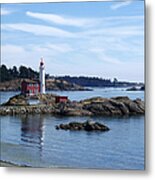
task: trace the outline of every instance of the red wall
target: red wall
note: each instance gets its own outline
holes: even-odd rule
[[[55,101],[56,103],[63,102],[67,102],[68,98],[67,96],[56,96]]]
[[[26,83],[28,82],[23,81],[21,85],[21,93],[26,94],[36,94],[40,92],[40,85],[36,83],[37,84],[30,83]]]

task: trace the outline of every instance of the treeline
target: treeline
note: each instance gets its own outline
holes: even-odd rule
[[[33,69],[25,67],[26,66],[21,66],[18,68],[15,66],[14,66],[11,68],[7,68],[6,65],[1,65],[0,68],[0,78],[1,82],[7,81],[19,78],[24,78],[35,79],[39,78],[39,74],[38,72],[33,70]]]
[[[83,86],[89,86],[93,87],[94,86],[99,86],[97,87],[102,86],[106,86],[108,87],[112,85],[112,83],[110,79],[105,79],[94,77],[87,77],[83,76],[77,77],[64,76],[62,77],[56,77],[56,79],[63,80],[65,80],[71,83],[73,83]]]
[[[81,76],[77,77],[67,76],[59,76],[57,77],[53,76],[49,76],[49,74],[46,74],[46,79],[50,78],[54,78],[60,80],[64,80],[70,83],[78,84],[79,85],[89,87],[120,87],[129,86],[133,86],[137,85],[137,83],[123,82],[119,81],[115,78],[111,81],[110,79],[106,79],[95,77],[89,77]],[[21,66],[18,69],[15,65],[11,68],[7,68],[4,64],[0,66],[0,81],[2,82],[16,79],[21,78],[35,79],[39,79],[39,72],[35,71],[29,67]]]
[[[137,83],[125,82],[118,81],[117,78],[112,79],[114,80],[100,78],[96,77],[87,77],[83,76],[77,77],[66,76],[63,76],[59,77],[54,77],[57,79],[61,80],[65,80],[71,83],[74,83],[82,86],[91,87],[120,87],[133,86],[137,85]]]

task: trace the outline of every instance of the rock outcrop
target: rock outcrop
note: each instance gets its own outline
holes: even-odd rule
[[[56,103],[55,100],[55,96],[57,95],[49,94],[40,95],[42,94],[33,97],[34,99],[38,99],[39,103],[35,105],[30,105],[28,102],[28,97],[24,97],[23,95],[17,95],[11,98],[10,99],[9,101],[4,104],[0,106],[0,113],[1,115],[14,114],[21,114],[28,113],[32,114],[37,113],[41,114],[42,113],[46,113],[55,115],[70,116],[113,116],[117,115],[121,116],[126,115],[141,115],[145,113],[144,101],[140,99],[132,100],[127,97],[122,97],[106,98],[98,97],[87,99],[80,101],[72,101],[68,100],[67,102],[62,102]]]
[[[92,131],[108,131],[110,130],[108,126],[107,128],[107,126],[97,122],[91,121],[87,121],[82,123],[80,122],[71,122],[68,124],[61,124],[56,126],[56,129],[59,130],[59,129],[66,130],[81,131],[79,130]]]
[[[39,94],[31,96],[27,96],[20,94],[18,95],[16,95],[10,98],[6,103],[2,104],[2,106],[29,106],[30,104],[29,105],[29,100],[38,100],[40,105],[53,105],[55,102],[55,96],[57,95],[51,94]]]
[[[27,99],[24,95],[16,95],[12,97],[5,103],[1,105],[8,106],[25,106],[29,105]]]
[[[145,91],[145,85],[141,86],[140,90],[143,91]]]
[[[132,100],[127,97],[123,97],[107,98],[103,98],[99,97],[97,98],[93,98],[82,101],[81,102],[83,105],[83,109],[90,111],[94,115],[108,115],[106,116],[113,115],[123,115],[144,114],[145,110],[144,106],[144,102],[139,99],[133,100]]]

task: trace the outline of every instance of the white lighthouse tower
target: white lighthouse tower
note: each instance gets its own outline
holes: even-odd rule
[[[39,70],[40,68],[40,93],[43,94],[45,93],[45,67],[43,58],[41,58],[40,65]]]

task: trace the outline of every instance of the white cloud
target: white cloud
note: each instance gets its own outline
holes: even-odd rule
[[[14,45],[8,44],[6,45],[2,45],[1,48],[3,54],[4,52],[4,55],[8,53],[5,53],[9,51],[8,55],[10,53],[23,53],[24,51],[24,49],[22,47]]]
[[[111,7],[111,9],[116,10],[122,7],[127,6],[131,4],[133,0],[125,0],[127,1],[117,3],[115,2]]]
[[[142,26],[134,25],[130,25],[133,21],[135,22],[141,20],[139,19],[143,20],[144,16],[123,16],[117,17],[119,16],[113,17],[105,17],[101,18],[87,19],[87,24],[88,22],[92,25],[91,26],[87,26],[87,30],[83,31],[74,32],[70,32],[62,29],[50,26],[41,25],[37,24],[22,23],[10,24],[2,24],[1,28],[9,31],[14,30],[16,30],[31,33],[35,35],[50,36],[72,38],[79,38],[84,37],[82,38],[93,36],[99,36],[103,35],[110,36],[128,36],[143,35],[143,31],[144,31]],[[76,19],[74,22],[74,18],[69,20],[67,18],[66,22],[62,17],[62,23],[61,21],[61,17],[55,15],[53,15],[57,17],[55,20],[53,17],[53,21],[64,24],[66,23],[74,25],[82,25],[82,18],[77,24]],[[40,15],[44,17],[44,15],[45,15],[45,19],[48,18],[47,14],[43,14]],[[125,26],[124,22],[129,22]],[[35,15],[40,13],[32,13],[33,15],[36,14]],[[27,12],[28,14],[31,12]]]
[[[35,35],[49,36],[60,37],[74,37],[74,36],[71,32],[65,31],[61,29],[49,26],[39,25],[24,23],[17,23],[15,24],[2,24],[1,28],[8,31],[12,30],[16,30],[25,32],[34,34]]]
[[[138,20],[139,21],[140,20],[144,20],[144,16],[111,16],[103,18],[103,21],[112,21],[114,24],[114,21],[122,21],[120,22],[125,21],[129,21],[129,20],[133,21]]]
[[[112,37],[116,36],[119,37],[117,36],[123,37],[136,36],[143,35],[144,33],[143,28],[139,27],[141,26],[124,26],[108,27],[98,29],[94,29],[81,32],[78,34],[84,37],[95,36],[114,36]]]
[[[100,25],[108,22],[111,23],[115,23],[115,21],[120,22],[132,20],[131,21],[141,20],[140,19],[144,20],[144,16],[116,16],[92,18],[80,18],[70,17],[54,14],[36,13],[27,11],[26,14],[27,15],[31,17],[35,18],[49,22],[61,25],[73,26],[80,27],[87,27],[87,28]],[[124,5],[124,2],[123,3]]]
[[[26,12],[26,15],[31,17],[46,21],[51,22],[57,24],[71,26],[81,27],[83,26],[90,25],[93,20],[93,19],[78,18],[68,17],[60,15],[54,14],[47,14],[39,13],[29,12],[30,11]]]
[[[18,68],[21,65],[31,66],[32,68],[37,69],[38,67],[39,58],[43,56],[48,65],[46,68],[50,73],[50,67],[57,64],[61,64],[59,61],[59,59],[63,53],[73,52],[73,49],[69,44],[65,43],[51,43],[53,44],[47,43],[49,44],[34,44],[18,45],[10,44],[2,45],[1,48],[1,58],[2,64],[6,64],[7,66],[11,67],[15,64]],[[56,61],[55,59],[57,59],[57,63]],[[65,56],[64,59],[66,58]]]
[[[63,43],[59,43],[61,44],[49,44],[48,47],[49,48],[52,50],[62,53],[65,53],[73,51],[73,48],[69,46],[70,45]]]
[[[5,44],[7,45],[2,45],[1,48],[1,62],[2,64],[6,64],[7,66],[12,67],[14,65],[18,66],[22,64],[25,64],[27,62],[26,58],[27,58],[25,49],[23,47],[11,44]]]
[[[36,52],[42,52],[44,54],[56,54],[63,53],[72,52],[73,50],[73,49],[69,44],[65,43],[51,43],[53,44],[47,43],[49,44],[45,44],[41,45],[43,44],[38,45],[34,45],[34,44],[28,46],[29,48],[30,49],[31,49]]]
[[[0,10],[1,13],[0,14],[3,15],[8,15],[12,13],[13,12],[4,8],[1,8],[1,12]]]
[[[93,48],[89,50],[91,51],[89,52],[91,52],[95,53],[99,60],[103,60],[101,61],[108,63],[113,64],[117,65],[116,64],[118,65],[122,62],[116,58],[110,56],[106,54],[107,50],[108,49],[103,48],[105,49],[99,48]]]

